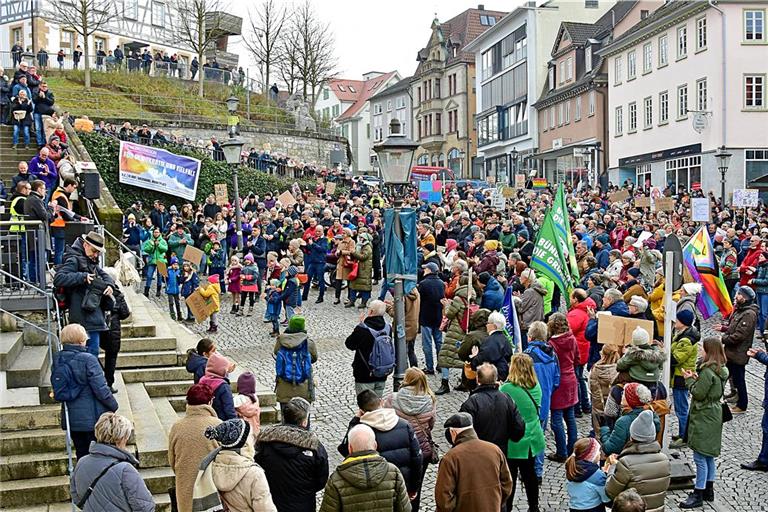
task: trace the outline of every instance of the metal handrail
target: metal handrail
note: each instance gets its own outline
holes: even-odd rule
[[[95,225],[101,228],[102,233],[107,235],[112,240],[121,248],[135,256],[140,270],[144,267],[144,263],[140,255],[126,245],[108,230],[104,225],[100,223],[96,214],[91,200],[85,199],[88,208]]]

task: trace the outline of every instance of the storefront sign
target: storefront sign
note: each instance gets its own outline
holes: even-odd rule
[[[636,164],[668,159],[693,154],[701,153],[702,148],[701,144],[693,144],[690,145],[637,155],[619,159],[619,167],[632,166]]]

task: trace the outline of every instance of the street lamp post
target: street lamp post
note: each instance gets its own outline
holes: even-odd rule
[[[233,95],[226,100],[227,108],[229,113],[228,122],[228,132],[229,138],[221,143],[222,150],[226,161],[232,170],[235,201],[235,217],[238,253],[242,253],[243,246],[242,231],[242,220],[239,187],[238,173],[241,160],[241,155],[244,142],[239,136],[239,119],[236,114],[238,107],[239,101],[237,97]]]
[[[395,118],[390,122],[390,136],[383,142],[373,147],[377,155],[384,183],[390,187],[394,202],[393,232],[403,243],[403,232],[400,217],[404,193],[409,183],[414,154],[419,145],[408,138],[405,134],[401,133],[401,122]],[[404,281],[407,277],[399,273],[388,277],[394,280],[394,304],[395,342],[396,363],[393,386],[395,390],[399,389],[408,365],[405,335]],[[405,252],[396,255],[402,262]],[[400,251],[404,251],[404,244],[400,244]]]
[[[732,154],[727,151],[724,145],[719,148],[717,153],[715,155],[718,165],[718,169],[721,175],[721,201],[724,207],[725,206],[726,200],[725,192],[726,182],[726,174],[729,167],[730,159]]]
[[[508,182],[509,186],[514,186],[514,176],[517,172],[517,164],[519,153],[516,149],[516,147],[513,147],[509,154],[510,160],[510,168],[508,174]]]

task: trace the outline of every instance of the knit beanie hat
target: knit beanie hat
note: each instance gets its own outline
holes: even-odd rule
[[[301,332],[305,331],[305,319],[303,316],[295,315],[289,320],[288,329],[292,332]]]
[[[244,260],[252,263],[254,260],[254,256],[250,253],[249,253],[245,255]]]
[[[210,403],[213,396],[213,390],[206,383],[198,383],[191,386],[186,393],[186,398],[187,404],[192,406],[203,405]]]
[[[740,286],[738,293],[742,295],[747,301],[751,301],[755,299],[756,295],[753,289],[748,286],[742,286],[741,288]]]
[[[209,357],[206,366],[206,375],[211,375],[211,376],[224,378],[226,376],[230,363],[228,359],[217,352],[213,352]]]
[[[678,321],[684,325],[689,327],[693,325],[695,317],[694,313],[691,311],[686,309],[681,311],[677,313],[676,317]]]
[[[629,275],[635,278],[639,277],[640,273],[640,269],[636,267],[631,267],[627,272]]]
[[[218,441],[222,448],[229,449],[235,449],[243,447],[248,440],[251,430],[249,424],[241,418],[236,418],[225,421],[215,426],[209,426],[205,429],[204,434],[207,439]]]
[[[457,248],[458,242],[454,239],[448,239],[447,238],[445,248],[446,246],[446,252],[449,252]]]
[[[490,273],[486,272],[483,272],[479,274],[478,278],[480,282],[481,283],[485,285],[486,284],[490,281],[491,277]]]
[[[634,262],[636,259],[635,254],[631,251],[625,251],[626,252],[622,253],[622,256],[620,257],[628,259],[629,261]]]
[[[219,283],[219,275],[217,274],[212,274],[208,276],[207,281],[212,284]]]
[[[589,446],[586,450],[576,457],[579,460],[594,462],[599,458],[601,447],[599,442],[595,438],[591,437],[587,439],[589,439]]]
[[[637,346],[646,345],[649,343],[650,337],[646,330],[638,326],[635,329],[632,334],[632,339],[631,344]]]
[[[256,385],[255,376],[251,371],[246,371],[241,374],[238,378],[237,383],[237,393],[241,395],[247,396],[252,399],[252,401],[256,402],[256,395],[255,391]]]
[[[178,258],[176,256],[172,256],[170,260],[170,265],[178,264]]]
[[[650,410],[643,410],[638,416],[630,425],[630,438],[635,441],[643,443],[649,443],[655,440],[656,436],[656,431],[653,419],[653,412]]]
[[[648,301],[640,296],[636,295],[630,299],[629,306],[633,306],[637,308],[639,312],[643,313],[647,310],[648,306]]]
[[[649,389],[645,386],[641,384],[633,382],[628,384],[624,388],[624,394],[627,405],[633,408],[640,407],[651,402],[652,397]]]

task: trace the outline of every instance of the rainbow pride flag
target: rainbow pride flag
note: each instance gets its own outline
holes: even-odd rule
[[[728,293],[708,234],[704,224],[683,248],[683,260],[694,281],[702,284],[702,290],[697,299],[697,306],[704,319],[709,318],[719,310],[724,317],[732,313],[733,307]]]

